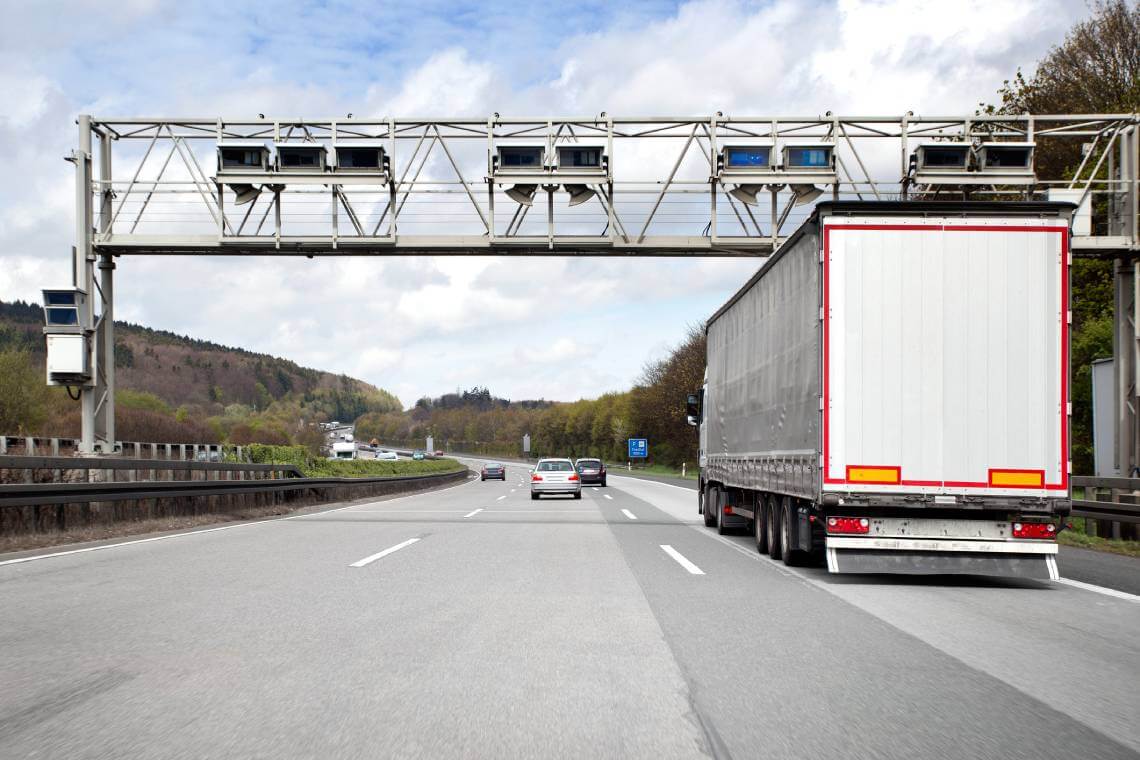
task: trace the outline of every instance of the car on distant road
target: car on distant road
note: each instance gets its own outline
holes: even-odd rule
[[[443,457],[444,455],[444,451],[442,450],[436,450],[433,454],[437,457]]]
[[[425,459],[425,451],[417,449],[413,451],[412,458],[413,460],[420,461]]]
[[[607,486],[606,479],[607,475],[605,466],[602,460],[594,458],[581,458],[575,461],[575,466],[580,476],[582,484],[592,483],[596,483],[603,487]]]
[[[502,479],[505,483],[506,477],[506,472],[505,467],[502,463],[494,462],[486,462],[481,469],[481,480],[484,481],[488,479]]]
[[[376,452],[375,457],[377,460],[392,461],[398,460],[398,455],[393,451],[380,450]]]
[[[538,461],[531,475],[531,500],[538,500],[542,494],[572,494],[575,499],[581,499],[581,478],[570,459],[556,458],[545,458]]]

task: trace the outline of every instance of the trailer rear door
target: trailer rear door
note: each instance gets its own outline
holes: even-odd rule
[[[865,218],[835,216],[823,219],[823,426],[824,490],[841,491],[1064,496],[1068,489],[1068,229],[1061,220],[1014,218]]]

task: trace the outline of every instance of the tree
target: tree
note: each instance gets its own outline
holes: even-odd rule
[[[1130,4],[1124,0],[1096,0],[1091,17],[1075,25],[1060,45],[1054,47],[1038,64],[1032,76],[1026,77],[1020,70],[999,89],[1000,105],[982,106],[986,113],[1020,114],[1103,113],[1134,113],[1140,109],[1140,0]],[[1090,364],[1094,359],[1112,356],[1113,278],[1111,261],[1075,260],[1072,272],[1073,323],[1072,343],[1073,463],[1075,473],[1092,473],[1092,417]],[[1080,145],[1073,141],[1054,140],[1041,145],[1034,159],[1039,172],[1056,177],[1072,177],[1081,161]],[[1094,217],[1104,213],[1104,199],[1094,199]],[[1106,140],[1101,140],[1098,152],[1108,148]],[[1101,179],[1107,179],[1107,167],[1101,169]],[[1091,165],[1099,155],[1090,156]]]
[[[35,366],[27,352],[16,350],[0,351],[0,434],[23,434],[37,432],[47,420],[49,412],[50,391],[45,382],[42,368]]]

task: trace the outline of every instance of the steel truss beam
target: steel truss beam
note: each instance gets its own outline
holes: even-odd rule
[[[1138,114],[836,116],[625,116],[445,118],[79,118],[79,141],[75,152],[77,221],[73,268],[76,285],[88,293],[89,324],[97,326],[92,345],[95,382],[82,390],[82,452],[111,451],[114,445],[113,257],[128,255],[347,256],[439,255],[580,256],[765,256],[773,252],[809,212],[784,185],[771,185],[761,218],[716,178],[718,150],[732,144],[826,142],[834,148],[836,170],[822,197],[896,199],[915,193],[952,199],[959,189],[913,187],[904,182],[914,147],[928,141],[1034,141],[1040,149],[1061,143],[1085,147],[1075,176],[1050,176],[1040,171],[1030,187],[977,186],[969,190],[973,199],[1003,200],[1046,197],[1051,189],[1075,192],[1092,207],[1092,230],[1073,239],[1073,253],[1118,259],[1118,393],[1122,469],[1135,470],[1140,443],[1137,428],[1136,335],[1135,260],[1140,257]],[[385,180],[373,187],[361,178],[266,185],[244,210],[231,190],[210,172],[218,140],[250,139],[268,143],[289,138],[331,146],[340,141],[370,141],[383,146],[391,163]],[[557,145],[565,142],[604,146],[611,171],[585,203],[567,208],[559,185],[539,187],[534,200],[545,209],[532,214],[506,196],[504,179],[490,177],[489,153],[498,144]],[[91,176],[97,142],[99,177]]]

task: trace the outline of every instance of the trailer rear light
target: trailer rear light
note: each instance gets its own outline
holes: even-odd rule
[[[868,518],[842,517],[831,516],[827,518],[827,533],[834,533],[859,534],[865,534],[869,533],[870,526]]]
[[[901,468],[896,466],[850,466],[846,467],[847,475],[847,481],[851,483],[882,484],[899,484],[901,480]]]
[[[723,513],[726,515],[732,515],[733,513],[733,509],[731,505],[726,504],[723,508]]]
[[[541,475],[537,474],[532,474],[532,482],[541,482],[543,479]]]
[[[569,481],[579,481],[580,479],[579,475],[575,473],[576,474],[571,474],[568,478]]]
[[[989,469],[989,485],[995,487],[1043,488],[1045,481],[1045,470],[994,469]]]
[[[1051,539],[1056,537],[1056,527],[1052,522],[1042,523],[1027,523],[1015,522],[1012,526],[1012,533],[1014,538],[1035,539]]]

